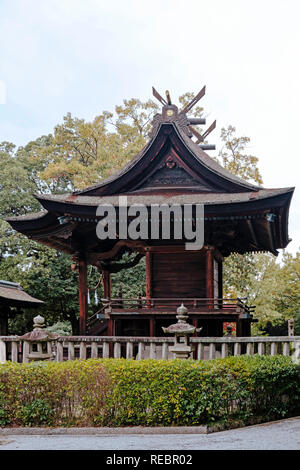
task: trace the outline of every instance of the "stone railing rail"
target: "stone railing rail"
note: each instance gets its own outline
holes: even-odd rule
[[[148,337],[72,336],[62,336],[52,342],[53,360],[59,362],[67,360],[94,358],[118,358],[122,357],[138,359],[173,359],[173,355],[169,350],[169,346],[174,344],[174,337]],[[237,356],[242,354],[251,355],[255,354],[264,355],[272,355],[281,354],[287,356],[292,355],[298,359],[300,358],[300,336],[262,337],[230,337],[191,337],[191,342],[194,347],[193,359],[212,359],[232,355]],[[15,362],[24,362],[24,345],[27,341],[22,341],[16,336],[0,336],[0,362],[10,361]]]

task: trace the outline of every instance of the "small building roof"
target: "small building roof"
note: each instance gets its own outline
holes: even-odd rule
[[[44,302],[31,296],[24,291],[19,284],[3,280],[0,280],[0,303],[5,303],[11,306],[34,307],[36,307],[43,304]]]

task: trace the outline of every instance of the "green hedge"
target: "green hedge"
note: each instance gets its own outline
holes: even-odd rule
[[[227,422],[234,419],[246,422],[257,416],[266,420],[294,415],[299,412],[300,372],[299,367],[290,358],[282,356],[241,356],[209,361],[181,361],[106,359],[79,361],[70,361],[61,363],[47,362],[24,364],[7,363],[0,365],[0,426],[117,426],[144,425],[149,426],[192,425],[209,424],[220,421]]]

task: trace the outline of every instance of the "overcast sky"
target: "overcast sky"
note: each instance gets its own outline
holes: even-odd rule
[[[257,156],[265,187],[284,187],[297,186],[290,211],[289,235],[293,240],[286,249],[294,253],[300,245],[299,130],[300,95],[300,0],[191,0],[187,2],[176,0],[0,0],[0,141],[7,140],[21,146],[43,134],[50,133],[67,112],[89,120],[104,110],[111,110],[125,98],[135,97],[144,100],[152,97],[152,85],[162,94],[168,89],[174,102],[185,91],[197,92],[206,84],[206,96],[200,101],[206,112],[208,124],[217,118],[217,129],[209,136],[209,142],[218,144],[216,154],[220,149],[220,128],[231,124],[237,128],[237,135],[246,135],[252,139],[248,152]]]

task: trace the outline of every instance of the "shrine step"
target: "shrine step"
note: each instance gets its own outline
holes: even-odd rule
[[[87,334],[90,336],[101,336],[106,334],[107,333],[108,325],[108,320],[107,319],[103,320],[95,321],[93,324],[90,328],[88,328]]]

